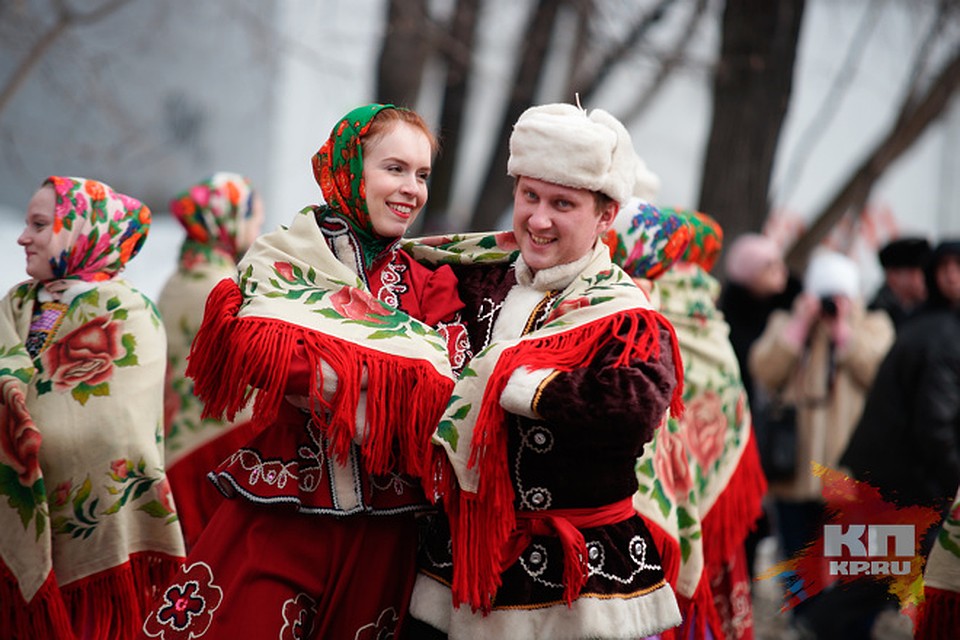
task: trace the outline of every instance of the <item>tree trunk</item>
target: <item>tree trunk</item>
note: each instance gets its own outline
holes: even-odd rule
[[[732,239],[744,232],[760,230],[769,212],[769,188],[775,154],[783,122],[790,102],[796,53],[805,0],[727,0],[722,22],[722,46],[714,80],[714,107],[703,172],[698,208],[716,219],[723,226],[725,238]]]
[[[492,230],[512,200],[512,182],[506,172],[509,155],[509,138],[514,124],[524,110],[532,104],[545,63],[548,46],[555,24],[561,0],[538,0],[533,16],[525,32],[519,68],[496,138],[495,151],[486,172],[476,207],[471,217],[471,229],[479,231]]]
[[[428,208],[424,211],[422,225],[424,232],[429,233],[448,228],[442,219],[449,210],[452,187],[456,164],[459,160],[462,121],[466,107],[466,98],[473,67],[472,63],[478,22],[480,0],[458,0],[450,30],[450,49],[446,53],[446,81],[441,105],[439,129],[442,151],[434,165],[431,178]]]
[[[387,22],[379,57],[377,71],[376,100],[382,103],[390,103],[398,106],[413,107],[419,95],[423,72],[430,45],[430,39],[423,36],[429,23],[428,15],[427,0],[389,0]]]
[[[883,174],[926,130],[943,112],[960,86],[960,50],[956,50],[952,58],[943,68],[924,94],[919,99],[909,98],[905,101],[895,124],[823,210],[815,216],[813,224],[791,247],[786,258],[788,266],[797,272],[803,271],[812,251],[824,238],[835,224],[850,210],[858,211],[863,207],[875,183]]]

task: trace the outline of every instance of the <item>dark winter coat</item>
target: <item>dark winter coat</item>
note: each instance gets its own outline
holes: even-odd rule
[[[881,365],[867,399],[861,419],[841,462],[859,479],[868,481],[900,504],[923,504],[941,508],[948,505],[960,482],[960,315],[957,311],[941,310],[922,314],[902,327],[893,346]]]

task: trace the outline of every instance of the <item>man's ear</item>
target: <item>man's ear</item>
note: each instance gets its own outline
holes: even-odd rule
[[[597,223],[597,231],[600,235],[610,228],[619,210],[619,204],[614,201],[608,201],[600,211]]]

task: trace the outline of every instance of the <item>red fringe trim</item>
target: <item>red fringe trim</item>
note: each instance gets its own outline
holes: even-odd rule
[[[137,635],[155,600],[174,578],[182,565],[183,558],[145,552],[131,555],[127,563],[69,584],[61,588],[65,600],[73,618],[75,631],[82,637],[109,640],[126,640]]]
[[[161,591],[173,580],[182,563],[183,558],[145,552],[132,555],[127,563],[107,570],[58,588],[53,572],[29,604],[24,601],[16,581],[4,563],[0,564],[0,638],[47,638],[61,640],[70,640],[77,637],[101,640],[129,640],[139,633],[144,619]]]
[[[52,571],[29,603],[23,597],[17,580],[4,561],[0,560],[0,637],[14,639],[36,639],[44,638],[68,640],[74,638],[70,617]]]
[[[681,562],[681,553],[679,540],[642,514],[638,514],[644,521],[660,556],[666,581],[675,589],[678,581]]]
[[[427,495],[443,497],[451,528],[454,561],[452,590],[454,606],[469,602],[473,611],[488,612],[501,581],[502,562],[508,539],[515,526],[514,494],[507,466],[506,434],[503,428],[505,413],[498,401],[510,376],[515,369],[532,362],[561,371],[568,371],[594,359],[601,344],[617,339],[625,346],[614,366],[626,366],[635,360],[647,360],[660,357],[660,328],[668,330],[676,372],[676,385],[670,404],[673,415],[682,416],[682,360],[673,326],[658,312],[646,309],[612,315],[556,335],[522,341],[502,353],[486,385],[476,423],[468,466],[478,468],[479,484],[477,494],[459,491],[456,486],[455,477],[445,460],[437,460],[444,450],[435,450],[429,465],[432,472],[426,482]]]
[[[750,531],[754,529],[763,511],[762,500],[767,491],[767,482],[762,470],[753,429],[749,428],[749,440],[727,485],[703,519],[701,523],[703,546],[706,562],[726,562],[743,544]]]
[[[269,424],[275,419],[285,395],[290,362],[296,352],[303,353],[309,362],[315,422],[324,425],[334,456],[345,463],[356,435],[356,410],[365,372],[367,377],[367,433],[360,448],[367,470],[376,475],[397,471],[420,477],[428,456],[430,438],[455,383],[435,370],[429,362],[391,355],[281,320],[253,317],[237,318],[243,296],[233,280],[221,280],[208,297],[203,322],[191,348],[186,374],[195,380],[195,393],[204,403],[204,417],[233,420],[237,412],[249,403],[256,389],[252,416],[256,423]],[[334,370],[338,378],[337,390],[331,402],[322,399],[321,359]],[[405,399],[398,406],[397,398]],[[329,412],[329,418],[319,414]]]
[[[662,635],[662,640],[706,640],[708,628],[715,640],[725,640],[722,621],[713,601],[713,596],[705,570],[704,574],[692,598],[687,598],[677,593],[677,600],[683,620],[679,626],[675,627]]]
[[[954,637],[960,627],[960,593],[927,586],[924,590],[925,599],[920,607],[914,636],[915,640],[940,640],[947,638]]]

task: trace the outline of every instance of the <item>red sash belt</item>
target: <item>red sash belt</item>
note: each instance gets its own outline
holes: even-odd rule
[[[501,570],[505,570],[515,562],[532,541],[533,536],[555,535],[560,538],[564,554],[564,597],[569,607],[578,596],[588,577],[587,554],[585,540],[580,530],[619,523],[635,515],[632,498],[628,497],[615,503],[599,507],[516,512],[516,525],[506,544]]]

